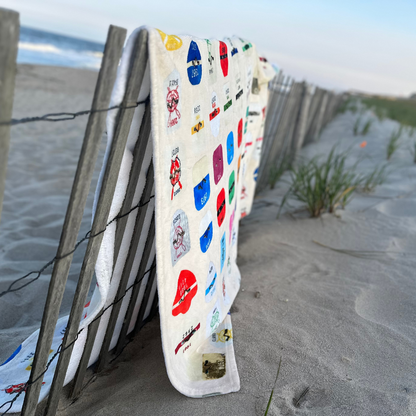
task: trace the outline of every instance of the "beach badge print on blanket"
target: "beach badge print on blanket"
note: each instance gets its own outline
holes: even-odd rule
[[[214,137],[217,137],[219,133],[220,127],[220,116],[221,118],[220,111],[221,113],[219,102],[218,96],[217,96],[216,92],[212,92],[211,99],[211,111],[209,115],[210,121],[211,131]]]
[[[173,266],[190,251],[191,246],[189,228],[188,219],[186,215],[183,211],[179,209],[174,213],[172,222],[171,231],[171,250],[172,264]]]
[[[166,94],[166,108],[167,128],[169,133],[176,129],[180,127],[181,115],[181,78],[178,71],[174,70],[164,82],[164,90]]]
[[[195,208],[199,211],[206,205],[210,197],[210,183],[209,170],[208,159],[206,155],[194,165],[192,175],[193,173],[194,195]]]
[[[198,47],[197,42],[191,41],[188,52],[187,61],[187,70],[189,82],[193,85],[197,85],[201,82],[202,74],[202,67],[201,54]]]
[[[234,335],[229,310],[239,289],[241,277],[236,263],[238,224],[242,213],[249,212],[251,202],[243,206],[243,202],[252,200],[254,186],[241,187],[250,180],[254,182],[253,173],[258,163],[250,165],[250,152],[241,160],[241,151],[245,144],[244,126],[252,138],[263,138],[263,123],[247,123],[247,109],[256,101],[263,110],[267,104],[267,76],[262,74],[255,45],[234,37],[223,45],[217,40],[204,41],[187,36],[169,35],[151,28],[136,30],[126,42],[110,104],[116,106],[122,103],[137,41],[142,30],[148,30],[149,65],[137,101],[142,101],[150,94],[152,132],[133,205],[139,203],[152,153],[155,176],[154,199],[149,203],[140,245],[135,257],[131,283],[136,279],[155,206],[155,245],[145,267],[150,269],[156,253],[157,285],[163,350],[168,375],[174,387],[184,395],[201,398],[216,394],[225,394],[239,390],[240,384],[233,346]],[[95,271],[99,286],[84,310],[80,328],[87,327],[104,307],[112,303],[126,260],[113,264],[116,223],[112,223],[105,231]],[[24,384],[28,379],[39,330],[26,340],[0,368],[0,404],[13,399],[16,392],[23,392],[12,404],[11,412],[20,412],[24,397]],[[124,200],[132,162],[132,150],[136,144],[144,110],[143,105],[135,109],[111,207],[110,219],[119,214]],[[74,378],[88,332],[83,331],[74,345],[65,385]],[[93,364],[98,358],[109,317],[107,313],[102,316],[89,365]],[[59,348],[68,317],[58,319],[50,354],[51,358]],[[53,360],[45,374],[41,388],[40,401],[46,397],[51,385],[57,360]],[[107,114],[108,152],[111,146],[118,114],[116,110]],[[134,228],[128,224],[125,233],[127,244],[120,252],[127,251]],[[251,91],[252,77],[257,79],[256,88],[261,92],[254,97]],[[231,140],[227,141],[231,129],[235,131],[231,148]],[[243,177],[237,187],[240,160],[243,165],[239,175]],[[127,295],[122,301],[126,311],[129,300]],[[119,335],[115,335],[111,345],[117,344]],[[224,109],[229,97],[233,104]],[[129,324],[133,329],[138,315]],[[147,286],[141,286],[141,294],[147,290]],[[138,300],[135,311],[142,306]],[[145,319],[150,315],[146,308]],[[157,291],[154,283],[152,294]],[[102,168],[105,172],[106,158]]]
[[[178,279],[177,290],[173,303],[172,310],[172,315],[177,316],[180,314],[185,314],[189,309],[191,305],[192,300],[195,296],[197,292],[198,288],[197,282],[195,276],[191,271],[187,270],[182,270],[180,274]]]

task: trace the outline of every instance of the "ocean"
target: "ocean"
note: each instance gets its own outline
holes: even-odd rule
[[[22,26],[20,29],[20,35],[17,62],[22,63],[62,66],[80,68],[96,69],[99,70],[104,48],[104,44],[45,31]]]

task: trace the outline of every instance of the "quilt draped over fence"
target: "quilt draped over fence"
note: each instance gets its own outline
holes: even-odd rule
[[[156,29],[146,28],[149,33],[148,47],[149,61],[137,101],[145,100],[150,94],[151,112],[151,133],[145,146],[145,153],[132,204],[138,205],[146,188],[146,181],[152,180],[151,195],[155,195],[148,205],[128,284],[133,283],[137,275],[148,235],[155,226],[155,234],[146,270],[150,269],[156,256],[160,320],[164,356],[169,379],[177,390],[189,397],[200,397],[237,391],[240,385],[233,347],[234,334],[229,311],[239,289],[241,277],[236,263],[239,219],[250,213],[260,159],[268,93],[268,82],[274,75],[274,71],[264,58],[259,58],[255,45],[242,38],[234,37],[220,41],[170,35]],[[96,267],[97,286],[91,300],[86,306],[80,328],[86,328],[102,309],[114,301],[133,235],[137,211],[128,216],[119,251],[115,256],[117,222],[110,224],[105,232]],[[38,331],[25,340],[0,369],[0,403],[7,401],[28,379],[38,336]],[[119,213],[124,200],[135,147],[145,108],[141,104],[135,111],[108,219],[113,218]],[[134,43],[140,32],[141,27],[130,36],[123,54],[110,105],[120,105],[125,90],[130,62],[134,57]],[[87,329],[76,340],[65,382],[66,384],[74,377],[85,344]],[[111,312],[111,307],[102,316],[89,364],[97,360]],[[131,294],[127,292],[123,300],[110,348],[117,343]],[[50,354],[58,350],[68,317],[58,321]],[[147,282],[147,275],[142,280],[129,331],[134,328]],[[44,375],[40,399],[47,395],[53,378],[56,360]],[[108,152],[114,133],[117,112],[112,110],[107,116]],[[13,404],[11,411],[20,411],[25,396],[21,395]],[[156,280],[151,290],[151,298],[156,294]],[[97,196],[102,184],[99,179]]]

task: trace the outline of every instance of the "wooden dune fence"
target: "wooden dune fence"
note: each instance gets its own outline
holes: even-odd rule
[[[294,160],[299,149],[306,145],[317,141],[323,128],[332,120],[344,98],[344,94],[338,94],[310,85],[305,82],[295,82],[281,71],[270,83],[269,88],[270,93],[265,128],[263,138],[262,156],[258,172],[256,193],[262,192],[270,183],[270,174],[274,169],[278,169],[282,166],[289,166]]]
[[[130,66],[126,91],[122,102],[118,109],[115,131],[91,230],[83,240],[88,242],[65,334],[61,346],[53,357],[48,357],[73,255],[79,244],[76,240],[80,227],[102,136],[105,130],[105,120],[127,30],[114,26],[110,26],[80,155],[56,256],[53,260],[53,267],[37,345],[29,380],[26,385],[22,416],[35,416],[43,377],[53,358],[58,360],[51,389],[44,411],[45,415],[52,416],[56,414],[73,346],[79,334],[79,325],[94,271],[95,265],[107,222],[124,150],[143,78],[148,57],[147,42],[148,33],[143,29],[134,46],[133,59]],[[269,172],[286,158],[293,159],[297,150],[306,144],[315,141],[323,127],[332,119],[341,100],[340,96],[318,88],[313,89],[307,83],[297,83],[281,73],[270,83],[270,97],[267,113],[263,157],[259,170],[258,189],[262,190],[267,186]],[[127,283],[148,208],[153,186],[153,168],[151,164],[147,174],[145,189],[138,205],[134,231],[126,263],[116,297],[111,306],[111,314],[98,361],[93,370],[99,372],[107,367],[112,357],[117,356],[131,339],[157,313],[158,299],[155,289],[155,259],[149,259],[155,236],[154,215],[147,237],[144,251],[135,283],[127,289]],[[19,30],[19,14],[12,11],[0,8],[0,215],[4,190],[10,129],[15,122],[11,121]],[[147,99],[144,116],[134,154],[126,196],[119,214],[113,221],[117,221],[115,259],[118,254],[132,204],[134,194],[151,128],[150,104]],[[88,327],[87,340],[76,375],[70,386],[70,397],[74,399],[81,394],[90,356],[102,314],[110,307],[106,307]],[[129,289],[132,293],[116,348],[109,351],[111,341],[121,306],[121,301]],[[145,273],[149,274],[138,317],[133,332],[127,333]],[[0,403],[0,415],[8,412],[14,399],[7,403]],[[151,270],[145,270],[148,261],[154,261]]]

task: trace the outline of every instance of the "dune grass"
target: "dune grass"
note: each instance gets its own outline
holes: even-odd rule
[[[290,187],[283,198],[277,216],[279,218],[281,211],[289,198],[296,200],[305,204],[305,208],[308,210],[312,217],[317,217],[326,212],[333,213],[336,208],[344,208],[351,200],[355,191],[359,190],[363,192],[372,192],[376,186],[380,185],[385,182],[387,175],[386,166],[378,166],[373,171],[368,174],[362,174],[357,171],[357,167],[361,160],[360,159],[351,167],[346,167],[346,161],[349,154],[349,150],[339,153],[335,153],[336,147],[335,145],[325,159],[321,156],[317,156],[309,161],[298,163],[290,169]]]
[[[272,400],[274,392],[274,388],[275,388],[280,371],[282,359],[282,357],[280,357],[280,359],[279,363],[276,377],[273,388],[272,389],[269,399],[264,416],[267,416]]]
[[[348,152],[336,154],[334,146],[325,160],[318,156],[305,163],[299,163],[290,170],[291,180],[291,185],[282,202],[277,217],[279,217],[281,210],[289,197],[291,197],[305,204],[312,217],[318,217],[325,212],[334,212],[335,208],[339,206],[344,207],[350,200],[353,192],[362,180],[360,175],[356,173],[354,168],[350,169],[346,169],[346,161]]]
[[[399,122],[400,124],[413,127],[416,127],[416,100],[400,99],[393,100],[376,97],[371,97],[367,98],[362,98],[361,101],[366,107],[373,110],[379,119],[383,119],[386,117]]]
[[[391,157],[399,147],[400,145],[399,141],[403,130],[403,126],[400,126],[400,128],[392,132],[390,139],[388,143],[386,151],[387,151],[387,160],[390,160]]]
[[[382,185],[386,181],[388,173],[386,170],[388,165],[384,165],[382,166],[378,166],[371,172],[367,175],[362,176],[361,180],[357,187],[360,191],[368,193],[373,192],[377,185]]]
[[[365,124],[361,132],[361,135],[367,135],[369,131],[372,124],[372,120],[368,120]]]
[[[356,120],[356,121],[353,127],[353,132],[354,136],[357,136],[359,131],[359,127],[361,122],[361,117],[358,117]]]

